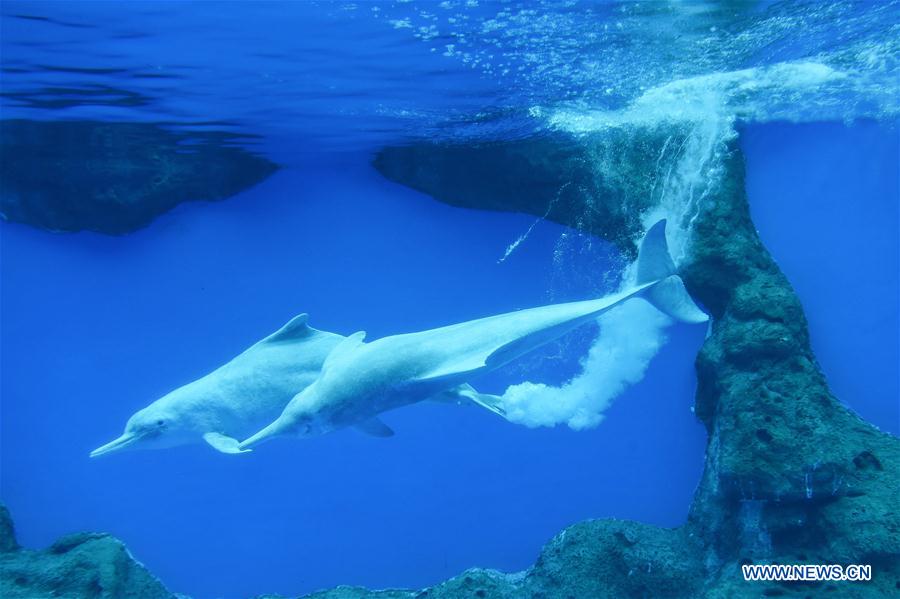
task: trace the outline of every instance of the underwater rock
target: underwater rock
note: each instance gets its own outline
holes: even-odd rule
[[[19,548],[15,535],[14,526],[9,512],[5,505],[0,504],[0,553],[15,551]]]
[[[682,275],[690,291],[714,315],[712,329],[696,360],[698,387],[694,410],[708,431],[705,469],[685,525],[675,531],[616,521],[594,521],[571,526],[545,547],[535,566],[516,579],[494,574],[475,597],[724,596],[776,596],[840,590],[843,597],[887,596],[900,587],[900,440],[862,421],[832,395],[810,347],[806,320],[799,299],[761,242],[752,223],[744,183],[744,160],[734,131],[699,140],[703,128],[683,124],[661,123],[648,127],[624,126],[578,137],[556,134],[518,142],[461,146],[426,143],[381,149],[373,163],[384,176],[453,205],[525,212],[566,224],[609,240],[632,254],[643,210],[665,204],[680,190],[691,185],[690,202],[678,215],[693,224]],[[871,564],[874,574],[871,583],[744,583],[739,566],[745,563]],[[464,574],[416,596],[450,597],[468,574]],[[692,164],[685,163],[694,147],[707,152]]]
[[[59,121],[1,120],[0,125],[0,214],[4,219],[54,231],[74,231],[87,230],[110,234],[125,234],[146,225],[158,215],[185,201],[224,199],[262,181],[277,169],[277,165],[233,144],[244,136],[221,132],[184,132],[154,124],[87,121]]]
[[[714,314],[713,329],[697,358],[698,388],[694,409],[709,433],[705,472],[691,508],[688,527],[704,540],[711,563],[724,565],[759,560],[782,563],[872,564],[873,584],[841,588],[846,593],[885,592],[900,586],[900,511],[896,499],[900,494],[900,440],[862,421],[833,397],[810,347],[806,320],[799,299],[755,233],[745,195],[743,158],[736,146],[730,147],[725,159],[727,175],[718,201],[710,202],[695,223],[691,259],[683,270],[686,283]],[[769,542],[752,547],[746,544],[748,501],[759,505],[751,524]]]
[[[115,599],[126,597],[136,599],[175,599],[176,595],[168,592],[161,582],[148,572],[146,568],[132,557],[122,542],[109,535],[97,533],[79,533],[63,537],[47,549],[38,551],[19,548],[15,538],[12,521],[5,506],[0,505],[0,597],[7,599],[36,599],[56,597]]]
[[[341,587],[308,595],[304,599],[345,599],[367,597],[385,599],[456,599],[461,598],[520,599],[525,597],[615,599],[623,597],[678,597],[697,596],[702,588],[703,572],[702,552],[698,540],[690,537],[684,529],[664,529],[635,522],[615,520],[591,520],[568,527],[546,545],[534,566],[522,573],[506,574],[493,570],[474,568],[435,586],[418,591],[388,590],[368,592],[358,587]]]
[[[615,139],[587,148],[581,141],[565,135],[550,133],[523,140],[500,141],[471,145],[424,143],[416,145],[385,147],[374,156],[373,165],[386,178],[423,192],[451,205],[470,208],[523,212],[546,218],[612,241],[632,256],[637,256],[634,240],[643,231],[640,215],[650,205],[654,181],[650,172],[641,172],[641,166],[657,158],[658,140],[645,139],[633,146],[631,154],[617,153]],[[614,177],[602,176],[601,165],[609,165],[608,171],[617,173]]]

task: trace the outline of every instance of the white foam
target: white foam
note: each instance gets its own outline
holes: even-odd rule
[[[821,119],[821,99],[825,87],[838,87],[849,81],[848,75],[823,63],[801,61],[781,63],[771,66],[715,73],[675,80],[648,90],[624,109],[586,111],[582,109],[554,111],[548,119],[551,127],[573,133],[587,133],[626,126],[641,126],[650,127],[667,123],[698,123],[718,118],[735,118],[746,121],[764,121],[779,118],[801,121],[810,118]],[[818,109],[808,114],[802,108],[812,104]],[[819,101],[804,104],[803,99]]]
[[[599,317],[600,333],[587,355],[581,362],[582,372],[559,387],[537,383],[527,382],[511,386],[504,392],[502,399],[508,420],[531,427],[565,425],[577,430],[595,427],[602,422],[606,410],[624,389],[642,379],[652,359],[666,341],[665,329],[672,321],[644,300],[634,298]]]

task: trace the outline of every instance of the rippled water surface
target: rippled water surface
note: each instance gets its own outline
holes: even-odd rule
[[[720,102],[737,115],[755,121],[845,119],[892,116],[897,110],[898,2],[636,2],[487,2],[452,0],[444,2],[257,2],[253,7],[237,2],[164,3],[137,1],[114,8],[101,2],[3,4],[4,116],[52,119],[99,118],[171,122],[186,126],[236,128],[263,136],[262,144],[284,160],[313,146],[360,148],[404,137],[435,136],[449,139],[496,138],[526,134],[549,126],[583,128],[597,122],[597,114],[640,112],[642,118],[671,117],[698,104],[703,111]]]

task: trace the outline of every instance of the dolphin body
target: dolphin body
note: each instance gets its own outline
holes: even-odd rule
[[[477,394],[466,382],[471,378],[495,369],[597,317],[618,304],[632,298],[641,297],[677,320],[692,323],[706,322],[709,318],[692,301],[676,271],[665,240],[665,220],[661,220],[649,229],[641,244],[637,266],[636,283],[632,288],[599,299],[544,306],[479,319],[430,330],[381,338],[370,343],[364,343],[365,332],[360,331],[342,340],[328,356],[317,379],[293,397],[276,420],[240,444],[239,449],[246,449],[279,435],[310,437],[353,425],[376,436],[389,436],[394,433],[377,418],[382,412],[430,398],[441,397],[447,400],[471,400],[502,415],[497,396]]]
[[[309,327],[307,313],[293,318],[279,330],[258,342],[224,365],[203,377],[173,391],[137,412],[129,419],[121,436],[91,452],[91,458],[129,448],[165,448],[204,440],[211,446],[222,453],[241,453],[237,440],[257,430],[277,417],[294,395],[316,379],[325,359],[345,337]]]

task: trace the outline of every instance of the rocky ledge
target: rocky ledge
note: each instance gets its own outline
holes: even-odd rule
[[[0,505],[0,597],[7,599],[75,598],[84,599],[119,599],[125,597],[139,599],[177,599],[146,568],[132,557],[122,542],[106,534],[82,533],[65,536],[45,550],[36,551],[20,548],[16,540],[12,520],[5,506]]]
[[[54,231],[93,231],[110,234],[124,234],[144,226],[160,214],[185,201],[224,199],[260,182],[278,169],[275,164],[235,144],[246,137],[220,131],[186,131],[157,124],[84,121],[64,121],[46,122],[8,119],[0,122],[0,218]]]

